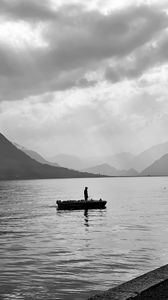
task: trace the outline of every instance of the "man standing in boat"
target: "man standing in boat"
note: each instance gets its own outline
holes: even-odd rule
[[[86,202],[88,199],[88,187],[85,187],[84,192],[84,198]]]

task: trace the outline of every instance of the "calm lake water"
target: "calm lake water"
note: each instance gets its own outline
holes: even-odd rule
[[[101,290],[105,290],[162,265],[168,263],[168,228],[167,224],[168,206],[168,177],[159,178],[114,178],[46,180],[9,181],[0,182],[0,299],[8,300],[15,299],[45,299],[78,300],[85,299]],[[87,214],[82,211],[57,211],[54,204],[57,199],[82,199],[84,186],[89,186],[89,193],[92,198],[102,198],[108,201],[106,210],[91,210]]]

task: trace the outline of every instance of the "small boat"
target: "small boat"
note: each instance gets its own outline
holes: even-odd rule
[[[99,200],[92,200],[94,199],[85,200],[81,199],[83,200],[67,200],[63,201],[59,200],[56,201],[58,211],[59,210],[80,210],[97,209],[104,209],[107,202],[107,201],[101,199]]]

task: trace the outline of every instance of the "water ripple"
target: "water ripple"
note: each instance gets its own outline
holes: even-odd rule
[[[82,300],[98,291],[103,290],[130,279],[167,262],[168,249],[167,244],[167,228],[168,190],[163,191],[162,187],[168,185],[168,177],[162,178],[119,178],[50,180],[6,181],[0,183],[0,199],[1,203],[0,222],[0,250],[1,268],[0,279],[1,283],[0,292],[1,300],[39,299]],[[73,199],[80,199],[83,186],[90,186],[96,198],[104,198],[108,201],[107,210],[92,210],[87,213],[80,211],[57,211],[55,205],[56,198],[68,199],[69,195]]]

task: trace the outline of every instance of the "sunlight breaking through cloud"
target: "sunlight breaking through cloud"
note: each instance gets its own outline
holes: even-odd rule
[[[135,152],[140,148],[144,149],[149,146],[167,139],[165,124],[167,127],[167,114],[166,116],[168,90],[167,86],[168,70],[168,13],[168,3],[164,1],[146,0],[128,1],[116,0],[112,1],[100,0],[60,0],[45,1],[31,0],[0,0],[0,112],[0,129],[8,136],[22,144],[39,150],[44,154],[50,151],[69,151],[73,154],[77,149],[84,155],[90,145],[89,152],[94,153],[99,150],[107,153],[124,149]],[[83,138],[84,147],[78,147],[79,141],[81,146]],[[16,125],[11,127],[11,122]]]
[[[39,25],[33,26],[24,21],[20,21],[18,22],[4,20],[0,22],[0,43],[3,43],[15,49],[25,49],[25,50],[33,48],[42,48],[47,46],[47,42],[43,39],[41,34],[43,25]]]

